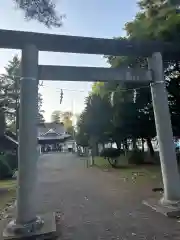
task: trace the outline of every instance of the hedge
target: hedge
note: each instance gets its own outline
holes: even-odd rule
[[[18,159],[16,153],[1,153],[0,156],[0,177],[1,181],[3,179],[11,178],[13,176],[14,172],[18,167]]]

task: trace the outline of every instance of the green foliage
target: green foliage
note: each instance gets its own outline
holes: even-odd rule
[[[73,113],[71,111],[67,111],[63,112],[59,110],[56,110],[52,112],[51,117],[52,122],[60,123],[61,122],[63,123],[66,131],[72,135],[74,134],[74,129],[72,120],[73,116]]]
[[[87,133],[85,123],[85,112],[86,111],[82,112],[83,113],[79,116],[77,124],[77,131],[75,135],[75,137],[77,145],[84,147],[87,147],[89,144],[89,135]]]
[[[168,4],[167,5],[167,1],[160,1],[152,0],[150,1],[142,0],[138,2],[141,9],[141,12],[137,13],[135,20],[126,24],[125,28],[129,37],[132,38],[136,38],[144,40],[145,39],[159,39],[168,41],[172,41],[172,40],[175,36],[179,35],[178,31],[179,27],[179,14],[176,14],[176,9]]]
[[[107,159],[110,165],[114,168],[115,168],[119,167],[120,157],[119,159],[120,155],[124,155],[124,150],[113,148],[106,148],[102,150],[100,154],[101,157],[104,157],[104,159]]]
[[[10,128],[15,129],[15,133],[19,127],[18,125],[19,121],[19,117],[20,99],[20,68],[21,62],[18,56],[16,54],[8,63],[5,67],[5,73],[0,75],[0,106],[2,109],[6,114],[6,121],[7,121]],[[43,101],[42,96],[39,92],[38,97],[38,118],[39,122],[44,121],[42,106]]]
[[[75,136],[76,142],[78,146],[87,147],[89,146],[89,139],[87,134],[83,132],[79,131],[75,134]]]
[[[77,138],[80,143],[84,145],[87,146],[88,143],[89,145],[90,138],[96,139],[97,141],[102,142],[108,141],[111,137],[111,126],[112,128],[111,119],[111,112],[112,114],[111,107],[109,101],[105,98],[101,98],[100,96],[95,94],[91,94],[91,95],[87,97],[85,102],[86,106],[85,110],[82,113],[77,124]],[[82,141],[86,142],[83,144]]]
[[[144,153],[136,149],[136,150],[131,151],[129,154],[128,159],[128,163],[131,164],[137,164],[135,165],[143,164],[144,162]]]
[[[135,20],[126,24],[125,28],[127,32],[129,38],[146,40],[147,39],[155,39],[175,42],[179,45],[180,35],[180,14],[177,14],[176,10],[173,5],[171,5],[166,1],[159,1],[153,0],[149,1],[145,0],[141,0],[139,3],[141,10],[136,16]],[[173,130],[175,136],[180,136],[180,128],[178,122],[180,121],[179,100],[179,78],[180,72],[179,63],[174,61],[166,62],[164,65],[165,69],[165,78],[167,82],[167,87],[169,104],[171,115]],[[148,109],[148,115],[145,116],[151,115],[151,120],[153,115],[152,113],[151,101],[148,100],[149,104],[146,106],[151,107],[151,109]],[[147,99],[143,100],[141,97],[141,102],[143,102]],[[146,94],[144,94],[144,98],[146,98]]]
[[[10,60],[5,68],[5,74],[1,74],[0,76],[1,88],[1,106],[5,109],[7,116],[8,114],[9,119],[13,118],[15,109],[16,109],[20,101],[20,61],[17,55],[15,55],[12,60]]]
[[[39,123],[43,123],[45,121],[44,117],[43,113],[44,115],[44,110],[42,108],[43,102],[43,98],[41,93],[39,91],[38,93],[38,121]]]
[[[26,20],[30,20],[33,19],[38,21],[41,23],[45,24],[48,28],[51,27],[60,27],[62,24],[62,16],[59,15],[56,10],[55,1],[51,0],[12,0],[16,3],[17,7],[23,10],[25,14],[25,18]]]
[[[52,112],[51,117],[51,121],[56,123],[60,123],[60,119],[61,121],[60,116],[61,112],[58,110],[56,110]]]
[[[62,121],[67,132],[71,134],[72,136],[74,132],[73,122],[72,120],[73,116],[73,113],[70,111],[64,111],[66,112],[61,112],[60,116],[61,120]]]
[[[97,95],[101,95],[99,96],[104,97],[106,93],[107,92],[103,91],[105,83],[101,82],[95,82],[92,86],[92,93]]]
[[[9,153],[5,153],[7,154],[1,154],[0,157],[0,179],[4,179],[12,177],[12,176],[14,172],[18,167],[18,162],[17,155],[15,154]]]
[[[5,121],[5,115],[3,110],[1,108],[0,111],[0,137],[4,135],[5,130],[6,126]]]
[[[113,148],[106,148],[102,150],[100,154],[101,157],[108,158],[113,158],[111,159],[115,158],[118,158],[120,156],[121,152],[119,149]]]
[[[153,110],[151,98],[150,87],[145,84],[120,83],[113,81],[106,83],[98,82],[93,84],[91,93],[86,101],[86,107],[78,124],[79,134],[82,140],[85,133],[88,140],[93,136],[100,142],[115,142],[120,150],[122,143],[128,151],[127,140],[134,140],[141,139],[146,140],[149,149],[152,156],[155,154],[152,146],[151,139],[155,137],[156,133]],[[127,34],[124,39],[131,40],[142,40],[144,41],[151,40],[172,41],[179,45],[180,39],[180,14],[177,13],[177,10],[172,3],[164,0],[140,0],[138,4],[140,8],[140,10],[133,21],[126,23],[125,30]],[[168,94],[169,105],[170,109],[174,135],[176,136],[180,136],[180,107],[180,66],[179,62],[173,61],[166,61],[164,64],[164,71]],[[106,56],[107,61],[111,67],[119,67],[125,65],[129,67],[147,67],[147,59],[140,57],[136,57]],[[136,150],[131,153],[130,162],[141,163],[143,162],[143,154],[142,154]]]

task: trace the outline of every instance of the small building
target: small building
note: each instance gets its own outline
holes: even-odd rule
[[[71,135],[66,132],[65,128],[63,123],[56,123],[54,122],[46,123],[47,122],[38,124],[38,140],[40,152],[42,151],[46,151],[61,150],[64,145],[65,141],[70,138],[71,138]]]
[[[76,143],[74,139],[72,137],[68,137],[70,138],[65,139],[64,144],[63,142],[62,148],[64,151],[75,152],[77,151]]]

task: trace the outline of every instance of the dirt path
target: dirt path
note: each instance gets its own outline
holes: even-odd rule
[[[150,240],[159,239],[179,239],[180,233],[180,223],[174,220],[168,219],[160,214],[156,213],[141,203],[143,199],[147,198],[152,193],[148,191],[141,184],[141,189],[126,182],[119,178],[111,172],[104,172],[98,168],[86,169],[82,161],[70,154],[62,155],[55,154],[42,157],[39,162],[39,191],[38,212],[41,213],[49,211],[59,211],[61,215],[61,221],[58,227],[61,236],[59,239],[73,240],[120,239],[145,239]]]

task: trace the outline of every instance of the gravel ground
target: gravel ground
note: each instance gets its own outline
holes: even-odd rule
[[[160,240],[169,239],[174,240],[180,238],[180,222],[173,219],[169,219],[162,215],[153,211],[142,204],[142,200],[151,197],[156,193],[151,192],[154,182],[147,183],[143,177],[137,181],[133,178],[133,181],[127,181],[118,171],[103,171],[97,168],[86,168],[84,161],[69,153],[65,154],[61,153],[59,154],[50,154],[42,155],[38,162],[38,182],[36,206],[38,214],[41,214],[54,211],[58,214],[57,229],[58,239],[63,240],[113,240],[117,239],[122,240],[132,239],[137,240]],[[47,239],[42,237],[36,239]]]
[[[129,239],[145,239],[150,240],[159,239],[179,239],[180,235],[180,224],[177,220],[169,219],[162,215],[154,212],[149,208],[141,204],[142,200],[152,196],[153,193],[143,184],[139,186],[123,180],[120,176],[112,172],[102,171],[101,169],[93,168],[86,169],[83,161],[75,157],[71,154],[64,154],[49,154],[41,156],[39,163],[39,187],[37,205],[39,213],[54,211],[59,212],[60,218],[58,226],[59,239],[66,240],[73,240],[120,239],[124,240]]]

